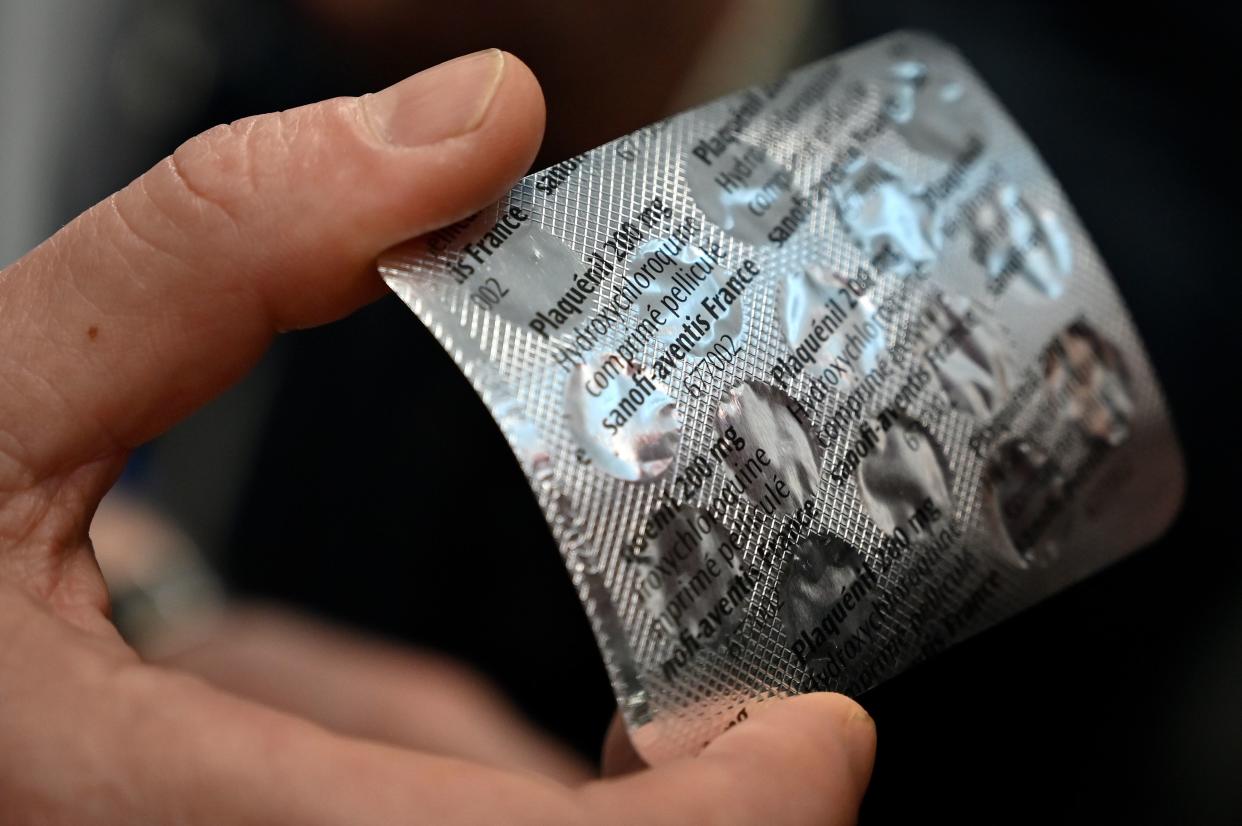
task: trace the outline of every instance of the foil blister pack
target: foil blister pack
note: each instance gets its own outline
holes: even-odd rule
[[[899,33],[669,119],[528,177],[490,209],[385,255],[383,277],[448,350],[491,410],[528,477],[589,615],[635,746],[650,762],[695,752],[766,699],[825,688],[855,695],[1153,540],[1173,518],[1182,497],[1181,458],[1156,379],[1106,269],[1050,172],[981,82],[953,50],[921,34]]]

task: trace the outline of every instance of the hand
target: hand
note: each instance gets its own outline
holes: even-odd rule
[[[571,785],[539,774],[353,737],[139,658],[108,622],[108,597],[86,533],[95,506],[122,469],[128,450],[160,433],[239,377],[257,359],[275,332],[331,321],[383,292],[372,262],[378,251],[466,216],[498,198],[531,161],[542,133],[543,107],[537,82],[517,59],[492,50],[442,65],[370,97],[335,100],[219,127],[189,141],[134,183],[102,202],[0,274],[0,811],[6,824],[70,824],[673,823],[837,824],[853,819],[873,761],[874,736],[870,720],[854,703],[836,695],[813,695],[767,705],[709,746],[701,756],[607,780]]]

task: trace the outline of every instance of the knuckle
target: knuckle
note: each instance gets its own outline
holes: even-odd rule
[[[250,118],[214,127],[188,140],[176,149],[160,168],[166,172],[179,196],[193,205],[221,212],[234,219],[245,211],[247,203],[255,197],[259,182],[255,178],[254,145],[253,133],[266,130],[260,118]]]
[[[349,114],[348,99],[338,99],[280,112],[249,117],[212,128],[186,141],[172,153],[164,165],[181,199],[199,208],[222,213],[236,223],[259,219],[265,208],[287,197],[309,173],[320,179],[341,163],[352,132],[356,132],[357,123]]]

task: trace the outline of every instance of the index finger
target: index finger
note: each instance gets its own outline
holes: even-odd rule
[[[582,791],[593,811],[616,812],[618,816],[601,822],[660,824],[709,823],[719,826],[766,824],[773,826],[833,826],[854,822],[871,774],[875,751],[875,727],[869,715],[855,702],[839,694],[815,693],[761,704],[748,719],[714,740],[699,756],[680,760],[587,787]]]

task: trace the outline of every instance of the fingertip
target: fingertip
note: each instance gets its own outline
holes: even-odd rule
[[[791,765],[815,767],[811,773],[838,777],[844,772],[848,777],[850,790],[859,801],[870,780],[876,752],[876,727],[873,719],[859,703],[839,693],[818,692],[761,703],[746,722],[731,729],[711,744],[705,752],[740,749],[771,748],[782,751]],[[762,744],[747,741],[763,740]]]
[[[833,692],[816,692],[771,700],[756,705],[749,714],[746,722],[753,727],[760,725],[770,728],[836,732],[855,726],[865,729],[874,727],[872,719],[863,707],[854,700],[842,694]],[[737,731],[743,731],[748,726],[736,726],[716,741],[719,742]]]
[[[517,57],[505,51],[491,50],[503,60],[499,80],[481,119],[467,132],[430,145],[377,153],[364,178],[385,179],[389,184],[378,199],[388,205],[389,213],[371,224],[383,241],[381,249],[456,222],[502,197],[531,166],[542,142],[546,113],[542,89],[530,69]]]
[[[860,798],[870,781],[874,766],[877,744],[877,734],[875,720],[860,703],[839,693],[817,693],[805,696],[828,706],[834,716],[836,729],[845,744],[849,764]]]
[[[500,51],[504,63],[501,81],[494,100],[479,129],[492,134],[504,144],[497,144],[497,149],[512,151],[515,163],[514,176],[520,175],[529,169],[541,144],[546,122],[546,108],[541,86],[533,73],[525,63],[510,52]]]
[[[875,720],[856,700],[836,692],[817,692],[786,699],[787,713],[792,719],[787,723],[792,726],[803,726],[809,731],[828,740],[833,740],[843,745],[849,768],[860,797],[869,782],[874,763],[877,742]]]
[[[513,94],[519,97],[523,105],[528,107],[532,115],[538,114],[536,119],[541,133],[546,119],[546,107],[541,86],[533,72],[520,58],[510,52],[501,50],[501,54],[504,61],[504,83],[510,84]]]
[[[708,744],[698,757],[674,759],[650,769],[585,785],[579,791],[578,801],[590,812],[614,813],[626,807],[626,822],[664,823],[707,822],[722,824],[769,823],[840,826],[855,822],[870,776],[876,737],[870,716],[855,702],[838,694],[819,693],[766,701],[748,708],[747,717]]]
[[[381,251],[465,218],[501,198],[529,168],[538,151],[544,130],[545,110],[541,88],[528,66],[511,54],[493,48],[421,72],[373,95],[305,106],[313,126],[301,132],[306,139],[285,158],[269,164],[292,172],[280,176],[281,185],[259,200],[277,207],[264,210],[263,223],[275,225],[288,256],[282,270],[293,275],[294,285],[283,279],[268,287],[275,326],[283,330],[316,326],[381,295],[386,291],[373,265]],[[310,277],[326,281],[322,290],[302,289]],[[289,213],[290,203],[302,206],[296,225]],[[453,103],[453,96],[487,101]],[[295,301],[289,295],[295,291],[305,294]],[[358,274],[350,279],[341,277],[342,272]],[[492,58],[501,59],[498,72]]]

